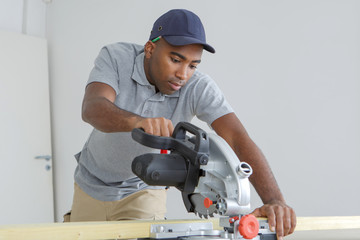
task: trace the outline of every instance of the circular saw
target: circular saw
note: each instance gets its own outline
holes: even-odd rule
[[[150,153],[139,156],[134,159],[132,163],[132,171],[141,179],[149,185],[162,186],[172,186],[181,191],[184,204],[188,212],[193,212],[200,217],[213,217],[215,213],[225,216],[236,216],[249,213],[250,209],[250,184],[248,179],[252,172],[250,165],[244,162],[240,162],[236,155],[226,141],[219,136],[213,133],[208,133],[192,124],[187,122],[181,122],[177,124],[171,137],[164,137],[151,135],[146,133],[141,129],[134,129],[132,132],[132,138],[139,143],[152,148],[161,149],[162,154]]]

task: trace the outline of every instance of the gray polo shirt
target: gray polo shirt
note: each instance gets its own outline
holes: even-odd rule
[[[129,43],[115,43],[102,48],[95,61],[95,65],[90,74],[88,84],[94,82],[102,82],[112,87],[116,93],[115,106],[143,117],[164,117],[171,120],[174,126],[181,121],[191,121],[194,116],[210,124],[218,118],[233,111],[214,81],[208,76],[197,70],[186,85],[172,95],[167,95],[155,91],[155,87],[148,82],[144,70],[144,57],[143,46]],[[115,201],[137,191],[147,188],[162,188],[147,185],[132,173],[131,163],[136,156],[146,153],[159,151],[141,145],[132,140],[130,132],[103,133],[95,128],[90,135],[81,152],[76,155],[78,165],[75,171],[75,180],[82,190],[94,198],[103,201]]]

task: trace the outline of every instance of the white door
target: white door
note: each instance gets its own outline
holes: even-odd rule
[[[48,70],[47,47],[46,40],[19,34],[0,31],[0,164],[0,224],[14,224],[54,222],[54,216],[51,148],[50,119]]]

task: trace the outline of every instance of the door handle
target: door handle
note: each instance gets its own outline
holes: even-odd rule
[[[47,161],[51,160],[52,157],[49,155],[38,155],[40,156],[35,156],[35,159],[43,159]]]

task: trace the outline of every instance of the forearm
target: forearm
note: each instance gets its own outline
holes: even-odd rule
[[[262,200],[264,204],[279,201],[285,203],[285,201],[270,167],[265,157],[261,151],[251,139],[248,139],[246,144],[235,144],[234,150],[240,160],[249,163],[253,170],[253,173],[249,179],[259,195]]]
[[[143,119],[143,118],[137,115],[119,108],[113,103],[104,97],[98,97],[87,101],[83,103],[82,117],[84,121],[90,124],[97,129],[104,132],[126,132],[130,131],[135,127],[137,123]]]

